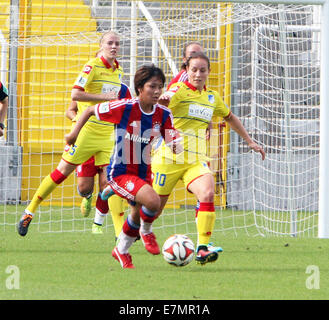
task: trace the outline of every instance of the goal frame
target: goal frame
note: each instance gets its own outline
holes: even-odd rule
[[[329,167],[329,148],[328,144],[329,138],[329,93],[328,89],[329,83],[329,44],[326,37],[329,33],[329,0],[246,0],[216,0],[220,3],[222,2],[229,3],[251,3],[274,4],[290,4],[313,5],[321,5],[321,38],[320,81],[320,99],[321,103],[320,130],[320,145],[319,168],[319,201],[318,224],[318,238],[329,238]]]
[[[328,80],[329,78],[329,45],[325,35],[329,34],[329,0],[214,0],[220,3],[244,3],[279,4],[314,5],[319,5],[322,7],[321,26],[321,35],[320,84],[320,98],[322,109],[321,107],[320,126],[320,146],[319,169],[319,201],[318,224],[318,238],[329,238],[329,197],[327,196],[329,193],[329,168],[327,164],[329,163],[329,149],[327,141],[329,141],[329,129],[328,125],[329,121],[329,109],[322,106],[329,106],[329,94],[327,89],[329,84]],[[157,39],[160,44],[161,46],[161,39]],[[203,0],[206,2],[211,0]],[[158,30],[154,30],[155,34]],[[140,4],[142,1],[138,1]]]
[[[295,5],[314,5],[321,6],[321,40],[320,79],[320,96],[321,106],[320,110],[321,114],[320,119],[320,135],[319,168],[319,184],[318,207],[318,238],[329,238],[329,199],[327,195],[329,192],[329,147],[327,141],[329,141],[329,130],[328,126],[329,118],[329,94],[328,90],[329,68],[329,46],[326,37],[329,32],[329,0],[202,0],[206,3],[208,2],[227,3],[234,3],[265,4],[286,5],[290,4]],[[153,37],[162,51],[166,51],[160,36],[155,28],[152,29],[154,33]],[[17,12],[14,12],[15,5],[17,7],[22,0],[11,0],[11,8],[12,13],[11,17],[17,16]],[[17,137],[11,133],[9,138],[15,147],[16,145]],[[2,42],[0,33],[0,43],[2,52],[7,50]],[[143,12],[142,1],[133,1],[134,5],[140,5]],[[15,96],[15,87],[9,89],[11,95]],[[18,29],[13,27],[11,35],[15,38],[14,34]],[[152,25],[152,19],[146,15],[149,24]],[[131,63],[131,75],[136,65]],[[13,112],[15,106],[11,106],[8,112]],[[136,52],[132,51],[131,56],[133,59],[136,55]],[[15,113],[9,118],[16,119]],[[11,82],[14,78],[14,75],[10,74]],[[197,0],[189,0],[192,2],[200,2]],[[11,50],[10,55],[16,54]],[[97,1],[92,1],[93,5],[97,3]],[[114,23],[113,16],[112,18],[112,26]],[[26,0],[27,3],[32,0]],[[132,50],[135,47],[131,46]]]

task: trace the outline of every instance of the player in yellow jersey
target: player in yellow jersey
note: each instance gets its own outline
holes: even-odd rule
[[[97,198],[96,205],[96,212],[93,227],[93,232],[98,232],[108,211],[108,202],[101,199],[100,194],[107,183],[106,174],[106,167],[109,163],[110,158],[113,148],[113,124],[99,120],[93,115],[89,120],[73,146],[66,146],[59,164],[57,168],[48,176],[44,179],[33,197],[31,202],[26,209],[18,224],[18,231],[20,235],[25,236],[29,225],[39,204],[78,166],[82,164],[86,166],[86,172],[91,168],[99,175],[100,192]],[[77,101],[78,117],[86,108],[99,102],[114,100],[122,96],[130,97],[129,88],[122,84],[121,80],[123,75],[123,71],[116,58],[118,54],[120,45],[120,37],[114,32],[110,31],[103,34],[100,41],[100,56],[89,60],[80,73],[74,85],[71,96],[73,101]],[[83,176],[87,179],[78,185],[79,193],[86,198],[90,197],[92,193],[94,185],[94,176],[89,177]],[[118,197],[114,197],[120,200],[119,204],[122,206],[122,200]],[[123,216],[119,218],[122,220],[121,229],[123,222]],[[104,144],[104,141],[109,141],[109,143]],[[120,225],[121,221],[116,224]]]
[[[196,259],[201,264],[216,261],[218,257],[218,252],[208,250],[207,246],[214,228],[215,220],[214,196],[215,188],[213,175],[207,164],[205,135],[206,128],[214,115],[222,117],[247,143],[252,150],[260,153],[263,159],[265,158],[265,151],[256,143],[250,137],[240,121],[229,109],[224,103],[217,92],[206,88],[205,84],[210,71],[210,60],[203,52],[195,52],[187,60],[188,81],[176,83],[160,98],[159,102],[170,107],[174,117],[174,125],[184,138],[184,152],[179,155],[173,154],[164,144],[155,154],[152,161],[153,187],[161,198],[161,208],[158,215],[160,215],[176,183],[181,179],[188,191],[194,194],[200,203],[197,222],[198,241]],[[152,224],[143,223],[141,230],[152,232]]]
[[[187,81],[188,79],[188,75],[186,71],[186,66],[187,60],[193,53],[198,52],[205,52],[201,43],[197,41],[192,41],[185,44],[183,50],[183,54],[181,68],[180,72],[171,80],[167,87],[168,90],[174,83]],[[220,247],[218,246],[213,246],[213,244],[209,242],[208,247],[209,252],[210,251],[214,251],[221,252],[224,250]],[[206,140],[210,140],[210,134],[212,126],[212,123],[210,122],[206,130]],[[199,207],[200,204],[198,200],[195,209],[195,215],[196,219],[195,220],[197,224],[197,219]]]
[[[94,58],[90,60],[85,64],[74,85],[72,92],[73,101],[68,110],[67,115],[75,122],[78,117],[74,112],[76,110],[80,114],[85,108],[98,102],[104,102],[103,98],[110,100],[121,98],[131,98],[130,90],[121,81],[124,72],[116,59],[120,47],[119,36],[114,32],[110,31],[104,33],[100,41],[100,49]],[[94,160],[94,156],[86,162],[78,166],[76,171],[78,187],[78,192],[83,198],[81,205],[81,211],[83,216],[88,217],[91,210],[91,206],[94,183],[94,178],[98,173],[99,177],[99,189],[102,190],[106,184],[106,175],[103,169],[104,165],[96,166]],[[118,196],[113,196],[109,201],[110,210],[114,226],[116,237],[118,236],[122,228],[124,221],[124,201]],[[98,196],[96,202],[96,209],[92,231],[95,234],[101,234],[103,221],[109,210],[108,203],[104,201]]]

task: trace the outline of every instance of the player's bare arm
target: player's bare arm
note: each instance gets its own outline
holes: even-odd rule
[[[77,138],[80,131],[84,125],[92,115],[95,115],[95,106],[91,106],[84,110],[79,119],[74,127],[70,133],[65,135],[65,139],[67,144],[70,145],[74,144]]]
[[[95,94],[96,93],[91,93],[81,90],[82,89],[73,88],[71,94],[71,99],[74,101],[78,101],[87,102],[91,101],[98,102],[109,101],[117,99],[117,93],[113,91],[105,93]]]
[[[225,119],[224,117],[225,120],[235,132],[239,134],[247,143],[250,148],[256,152],[260,152],[263,161],[265,158],[265,153],[261,146],[260,146],[254,141],[251,138],[241,122],[231,111],[230,113]]]

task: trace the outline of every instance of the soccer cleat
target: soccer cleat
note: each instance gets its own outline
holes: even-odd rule
[[[124,254],[120,254],[117,248],[118,247],[115,247],[112,252],[112,256],[117,260],[124,269],[127,268],[135,268],[135,267],[132,263],[132,258],[130,254],[128,253]]]
[[[25,236],[27,234],[29,225],[32,219],[33,219],[33,215],[25,213],[24,213],[21,218],[17,225],[17,228],[18,232],[21,236]]]
[[[211,242],[207,245],[208,251],[215,252],[220,253],[218,252],[223,252],[223,249],[220,247],[213,246],[213,243]]]
[[[160,254],[160,250],[155,236],[153,232],[150,233],[145,235],[140,232],[140,237],[147,251],[154,255],[156,255]]]
[[[98,225],[94,223],[92,226],[92,234],[103,234],[102,226],[100,225]]]
[[[81,213],[83,216],[84,217],[88,217],[91,211],[92,203],[92,197],[86,198],[84,197],[81,202],[81,207],[80,205]]]
[[[197,263],[203,265],[204,265],[207,263],[216,261],[218,257],[218,253],[215,251],[210,251],[202,249],[199,249],[197,252],[196,259]]]
[[[109,185],[102,191],[101,195],[101,199],[105,201],[106,200],[108,200],[111,196],[115,194],[111,187]]]

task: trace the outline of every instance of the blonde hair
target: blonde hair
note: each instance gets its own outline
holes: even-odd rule
[[[113,35],[119,38],[120,40],[120,38],[119,34],[114,31],[110,30],[105,32],[104,32],[101,37],[99,41],[100,46],[101,45],[104,39],[107,35]]]
[[[100,49],[95,53],[95,57],[99,57],[98,56],[102,51],[102,49]]]

